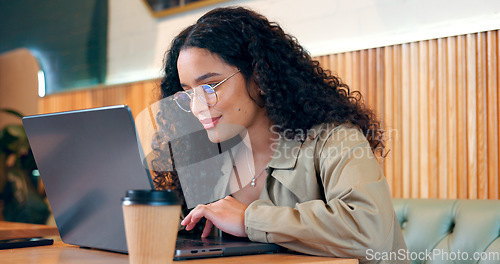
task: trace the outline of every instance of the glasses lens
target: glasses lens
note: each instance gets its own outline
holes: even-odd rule
[[[215,91],[210,85],[204,84],[205,85],[201,85],[200,87],[202,91],[196,91],[197,94],[199,99],[204,103],[209,106],[213,106],[214,105],[217,103],[217,95]]]
[[[174,99],[179,107],[183,110],[187,112],[191,112],[191,110],[190,106],[191,100],[189,96],[186,92],[179,92],[174,95]]]
[[[212,94],[216,92],[215,91],[210,85],[206,84],[202,85],[201,84],[201,88],[203,88],[204,92],[208,94]]]

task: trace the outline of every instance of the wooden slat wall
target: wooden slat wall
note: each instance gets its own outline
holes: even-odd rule
[[[390,152],[383,161],[383,167],[394,197],[417,198],[499,199],[500,125],[498,104],[500,100],[498,56],[500,47],[500,35],[498,31],[485,32],[371,49],[316,57],[324,68],[330,69],[355,90],[360,90],[368,106],[375,112],[386,130],[387,148]],[[129,104],[135,116],[154,99],[153,91],[158,85],[158,80],[130,84],[47,96],[41,100],[40,109],[42,113],[118,104]]]
[[[131,109],[134,118],[150,104],[157,100],[159,92],[159,80],[150,80],[140,82],[89,89],[49,95],[40,99],[39,108],[39,113],[47,113],[74,110],[123,104],[128,105]]]
[[[330,69],[344,80],[352,89],[361,91],[368,106],[373,109],[382,122],[388,136],[387,147],[390,152],[383,162],[385,173],[391,187],[394,197],[417,198],[444,198],[499,199],[499,137],[500,125],[498,103],[500,99],[498,76],[499,31],[486,32],[372,49],[324,56],[318,58],[323,67]]]

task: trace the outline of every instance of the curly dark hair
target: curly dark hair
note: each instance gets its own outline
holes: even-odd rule
[[[296,131],[306,131],[316,124],[326,123],[351,124],[360,128],[369,142],[374,154],[382,153],[384,145],[382,139],[383,133],[372,111],[366,108],[359,92],[350,90],[348,86],[328,70],[324,70],[297,41],[293,36],[286,34],[278,24],[253,11],[240,7],[216,8],[204,15],[194,24],[183,30],[173,41],[164,59],[165,75],[161,82],[161,97],[166,98],[181,90],[177,67],[178,56],[181,50],[190,47],[199,47],[217,55],[225,62],[238,68],[247,81],[253,80],[263,92],[261,106],[265,108],[268,116],[285,138],[302,139]]]

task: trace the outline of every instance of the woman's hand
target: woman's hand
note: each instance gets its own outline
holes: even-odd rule
[[[181,225],[186,226],[186,230],[192,230],[199,221],[204,217],[207,219],[205,227],[203,231],[202,237],[207,237],[212,229],[213,225],[225,232],[238,237],[246,237],[247,235],[245,231],[244,220],[244,216],[247,205],[230,196],[226,196],[225,198],[208,205],[199,205],[190,212],[181,223]]]

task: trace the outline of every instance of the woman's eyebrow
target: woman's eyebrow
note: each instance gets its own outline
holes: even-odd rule
[[[220,73],[209,72],[209,73],[204,74],[200,76],[195,79],[195,83],[199,83],[211,77],[221,75]],[[181,87],[187,87],[189,86],[183,83],[180,83]]]
[[[211,77],[220,75],[222,74],[212,72],[208,72],[210,73],[207,73],[198,77],[195,79],[196,83],[198,83],[202,81]]]

